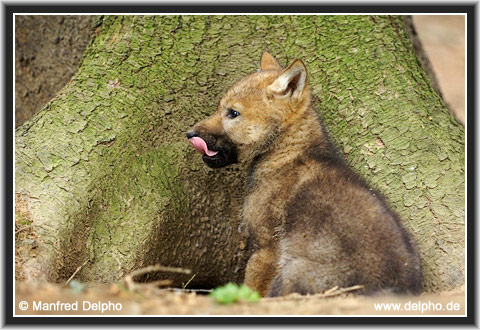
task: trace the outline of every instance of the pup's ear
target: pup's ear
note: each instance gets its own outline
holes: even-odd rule
[[[278,96],[289,95],[293,98],[299,97],[307,85],[307,72],[305,66],[301,60],[295,60],[289,67],[285,69],[275,81],[266,88],[273,93]]]
[[[282,68],[279,64],[274,57],[267,52],[262,53],[261,62],[260,66],[262,71],[265,70],[282,70]]]

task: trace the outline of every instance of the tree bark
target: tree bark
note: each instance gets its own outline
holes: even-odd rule
[[[15,127],[18,127],[40,110],[56,95],[59,90],[67,84],[77,69],[85,49],[88,45],[96,16],[88,15],[16,15],[15,20]]]
[[[405,225],[415,238],[422,256],[425,289],[434,291],[461,285],[464,278],[464,130],[452,117],[420,67],[400,16],[104,16],[77,72],[69,84],[39,114],[16,130],[16,193],[27,205],[23,211],[34,224],[38,252],[24,261],[22,270],[27,278],[37,277],[52,281],[63,281],[88,259],[77,276],[82,281],[114,282],[133,269],[155,263],[192,269],[195,277],[189,286],[211,287],[230,281],[241,282],[250,251],[239,213],[244,192],[245,165],[236,165],[218,170],[206,168],[185,137],[187,129],[213,111],[221,96],[233,82],[258,68],[260,56],[267,49],[285,66],[297,57],[305,61],[316,100],[315,105],[333,139],[354,169],[366,178],[371,185],[384,193],[389,205],[399,213]],[[168,277],[178,286],[190,279],[188,275],[158,274],[150,277]]]

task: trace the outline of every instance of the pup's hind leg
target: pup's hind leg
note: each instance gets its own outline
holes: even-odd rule
[[[283,296],[285,293],[285,289],[282,276],[279,272],[276,277],[272,281],[267,294],[266,296],[268,297],[272,297]]]
[[[261,296],[265,296],[267,293],[271,283],[277,272],[275,253],[272,249],[264,248],[255,252],[250,258],[247,264],[245,275],[245,284],[249,287],[258,291]]]
[[[328,262],[323,263],[315,262],[305,258],[291,255],[286,253],[282,256],[278,273],[271,283],[267,296],[271,297],[287,295],[291,293],[298,293],[302,295],[320,293],[335,286],[344,284],[344,275],[349,276],[347,269],[344,274],[336,272]]]
[[[281,269],[276,277],[272,281],[267,294],[267,297],[272,297],[283,296],[292,293],[298,293],[304,295],[309,294],[313,294],[319,292],[314,283],[315,279],[311,278],[309,283],[305,283],[297,278],[285,278]]]

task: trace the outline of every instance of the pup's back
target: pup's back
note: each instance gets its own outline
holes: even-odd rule
[[[284,236],[279,243],[279,272],[269,288],[269,295],[273,296],[296,292],[304,294],[324,291],[335,286],[346,287],[359,284],[364,286],[362,293],[370,293],[382,289],[391,289],[396,292],[418,293],[421,288],[421,274],[419,258],[407,234],[401,225],[397,216],[387,208],[383,199],[377,192],[371,191],[361,178],[352,172],[331,147],[328,155],[312,148],[299,158],[296,171],[303,172],[302,167],[307,169],[309,179],[294,189],[295,193],[286,202]]]

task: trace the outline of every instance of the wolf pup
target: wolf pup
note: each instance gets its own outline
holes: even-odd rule
[[[259,291],[262,296],[279,296],[294,292],[304,294],[322,292],[335,286],[344,287],[363,284],[365,294],[383,290],[401,293],[418,293],[421,288],[421,270],[419,257],[410,238],[396,214],[389,210],[384,200],[347,166],[330,141],[314,109],[305,66],[299,59],[284,70],[268,52],[261,57],[261,70],[245,77],[235,84],[221,100],[215,113],[194,126],[186,135],[194,148],[203,154],[202,159],[209,167],[218,168],[237,162],[250,162],[249,189],[244,203],[242,217],[247,224],[256,250],[248,262],[245,275],[245,284]]]

